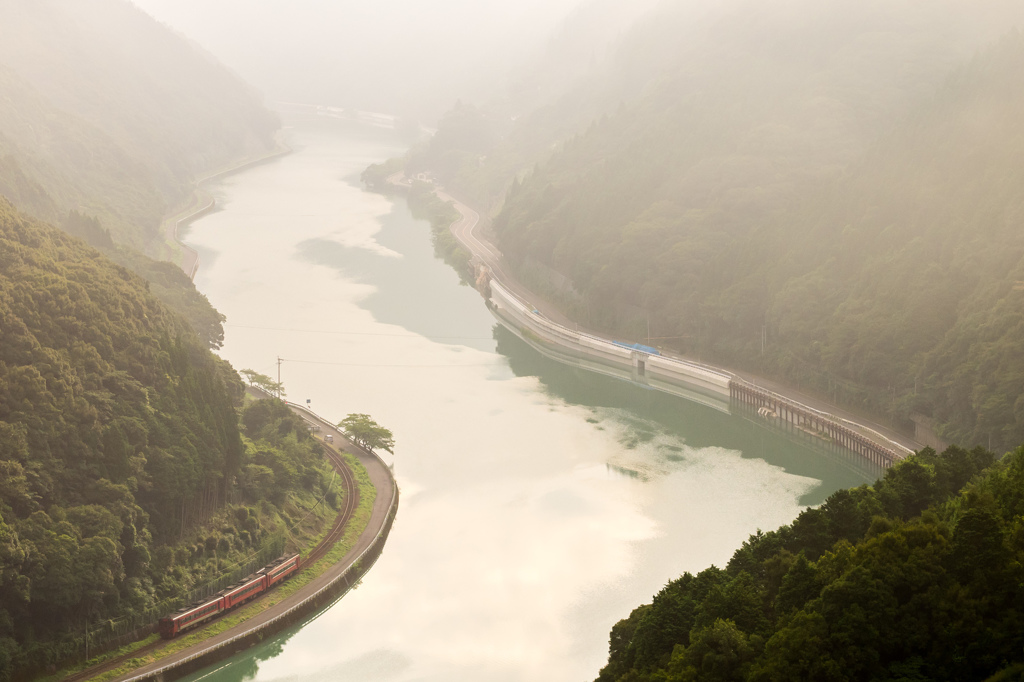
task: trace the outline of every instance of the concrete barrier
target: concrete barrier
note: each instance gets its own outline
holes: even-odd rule
[[[829,443],[834,443],[864,458],[873,465],[885,469],[913,452],[909,449],[867,426],[823,412],[792,399],[756,386],[727,371],[699,363],[627,347],[593,335],[568,328],[545,317],[492,278],[490,282],[490,308],[504,326],[542,353],[556,360],[698,402],[726,412],[737,406],[765,407],[788,424]]]

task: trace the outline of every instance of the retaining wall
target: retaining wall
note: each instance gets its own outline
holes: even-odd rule
[[[827,445],[841,447],[863,458],[871,465],[884,469],[913,452],[870,428],[815,409],[789,398],[756,386],[726,371],[698,363],[621,346],[605,339],[565,327],[543,316],[491,278],[489,303],[492,311],[504,325],[542,353],[559,361],[693,400],[726,412],[735,407],[767,408],[759,417],[769,420],[777,419],[787,426],[801,431]]]

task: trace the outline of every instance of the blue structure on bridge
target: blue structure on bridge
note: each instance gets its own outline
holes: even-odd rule
[[[629,344],[624,342],[616,341],[612,341],[613,344],[627,349],[639,351],[651,355],[656,355],[660,356],[661,352],[656,348],[646,345],[638,343]]]

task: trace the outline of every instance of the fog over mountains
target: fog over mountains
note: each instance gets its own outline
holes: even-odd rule
[[[579,0],[525,0],[513,3],[474,2],[469,0],[440,0],[428,3],[415,0],[366,1],[276,0],[254,3],[243,0],[135,0],[135,4],[216,54],[226,64],[274,99],[322,104],[415,117],[431,124],[456,98],[492,96],[505,83],[506,75],[544,42]]]
[[[84,0],[72,3],[55,0],[0,3],[0,79],[4,95],[0,105],[0,191],[33,214],[51,221],[61,221],[70,209],[83,209],[99,218],[118,240],[141,248],[160,238],[156,230],[163,213],[190,192],[192,178],[230,161],[271,150],[278,123],[276,116],[264,108],[257,92],[201,50],[178,37],[130,3],[107,0]]]

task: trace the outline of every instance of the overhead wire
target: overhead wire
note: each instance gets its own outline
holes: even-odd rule
[[[501,362],[479,363],[422,364],[372,363],[343,363],[337,362],[281,358],[281,362],[289,362],[307,364],[352,367],[387,368],[445,368],[468,367],[496,367],[501,365]]]
[[[411,333],[361,332],[353,331],[319,330],[292,328],[229,324],[224,324],[225,327],[268,331],[277,331],[307,333],[348,335],[359,336],[414,338],[426,338],[432,340],[493,340],[493,337],[473,336],[459,336],[427,335]]]

